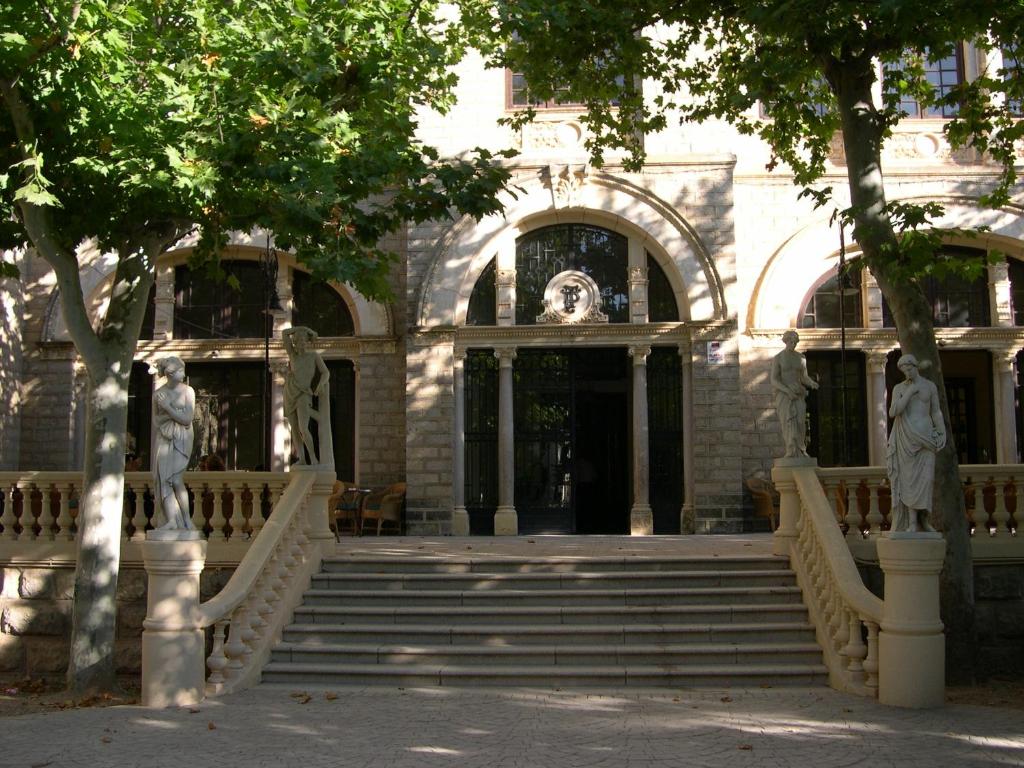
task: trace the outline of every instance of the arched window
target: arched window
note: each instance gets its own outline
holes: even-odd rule
[[[1017,326],[1024,326],[1024,262],[1011,257],[1008,261],[1008,271],[1011,288],[1011,297],[1013,316],[1013,323]]]
[[[580,270],[596,281],[602,297],[602,310],[612,323],[629,323],[629,307],[627,277],[628,253],[628,241],[624,236],[595,226],[576,224],[566,224],[546,227],[531,232],[516,240],[516,323],[520,325],[535,324],[537,316],[543,314],[543,295],[548,282],[556,275],[567,270]]]
[[[229,281],[214,281],[201,272],[196,274],[186,265],[177,266],[175,273],[174,338],[179,339],[253,338],[262,338],[269,328],[263,272],[258,262],[234,260],[221,262],[227,276],[237,278],[238,288],[234,288]]]
[[[354,335],[354,323],[350,310],[341,296],[329,285],[321,281],[313,280],[307,273],[295,270],[292,276],[293,304],[292,325],[310,327],[321,336],[337,337]]]
[[[973,280],[952,276],[940,280],[931,276],[921,277],[921,285],[932,308],[934,326],[939,327],[986,327],[991,325],[987,275],[983,273]],[[943,255],[976,259],[985,259],[985,252],[979,249],[955,246],[943,246]],[[896,327],[888,304],[883,298],[883,326]]]
[[[471,295],[467,311],[466,325],[475,326],[496,326],[496,260],[492,260],[484,270],[478,279]]]
[[[804,328],[858,328],[863,326],[861,295],[858,277],[847,277],[843,282],[847,283],[841,290],[839,276],[832,276],[818,287],[802,310],[797,327]]]
[[[679,322],[679,313],[674,292],[664,271],[654,258],[648,252],[647,257],[648,293],[648,316],[650,322]]]

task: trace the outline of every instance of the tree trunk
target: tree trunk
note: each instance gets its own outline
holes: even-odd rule
[[[898,239],[887,211],[880,155],[885,128],[872,100],[871,89],[875,79],[874,63],[866,57],[834,66],[828,75],[838,97],[857,242],[893,313],[902,352],[912,354],[918,359],[920,372],[937,386],[948,441],[936,457],[931,524],[944,533],[947,545],[941,580],[941,612],[946,632],[946,659],[947,681],[973,683],[976,637],[974,619],[973,568],[963,493],[949,415],[931,308],[918,283],[901,275],[897,269]]]
[[[68,690],[76,694],[117,690],[115,642],[116,637],[117,589],[121,542],[129,376],[153,275],[147,264],[154,263],[133,248],[121,253],[115,273],[107,314],[93,340],[99,340],[99,355],[85,358],[88,376],[87,413],[82,490],[79,498],[77,559],[70,654],[67,676]],[[80,312],[65,311],[65,316],[72,339],[94,334],[87,316]]]

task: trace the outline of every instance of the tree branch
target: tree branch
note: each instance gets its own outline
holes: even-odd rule
[[[72,5],[70,22],[64,30],[53,34],[50,38],[44,41],[32,52],[19,70],[9,79],[12,86],[17,84],[23,74],[34,64],[52,50],[66,41],[80,14],[81,8],[81,2],[76,2]],[[51,25],[59,29],[60,23],[48,7],[43,6],[41,10]]]

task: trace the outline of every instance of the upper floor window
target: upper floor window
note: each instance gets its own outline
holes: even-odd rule
[[[554,98],[543,101],[531,97],[525,77],[522,73],[516,73],[506,70],[506,106],[510,109],[532,107],[536,109],[552,109],[583,108],[582,102],[572,101],[567,95],[567,88],[558,89]]]
[[[895,67],[900,69],[910,66],[920,65],[923,69],[925,78],[934,92],[936,100],[942,99],[954,88],[964,80],[963,46],[958,45],[953,54],[934,61],[930,61],[927,50],[922,54],[909,54],[903,57]],[[955,116],[957,109],[955,105],[938,104],[922,105],[909,94],[902,94],[899,102],[900,108],[910,119],[949,118]]]
[[[1020,83],[1024,70],[1024,61],[1021,61],[1021,52],[1002,49],[1002,65],[1000,72],[1002,79],[1006,81],[1014,80]],[[1012,115],[1018,117],[1024,117],[1024,103],[1021,98],[1008,98],[1006,103]]]
[[[855,277],[845,277],[842,288],[838,275],[834,275],[817,288],[804,307],[799,318],[798,328],[858,328],[863,326],[860,286]]]

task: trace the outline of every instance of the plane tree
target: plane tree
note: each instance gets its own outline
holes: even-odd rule
[[[479,217],[498,210],[497,196],[508,176],[485,150],[447,159],[415,138],[420,110],[445,110],[453,103],[454,67],[466,51],[466,33],[435,0],[43,0],[0,5],[0,248],[30,247],[53,268],[69,333],[87,372],[87,415],[68,685],[73,692],[114,689],[115,602],[121,533],[128,381],[157,259],[188,235],[198,239],[192,266],[204,266],[215,280],[225,275],[217,260],[232,231],[268,230],[319,278],[350,282],[370,298],[388,298],[387,271],[397,257],[379,245],[406,222],[446,218],[452,211]],[[101,317],[90,317],[79,276],[79,254],[89,245],[116,256],[108,307]]]

